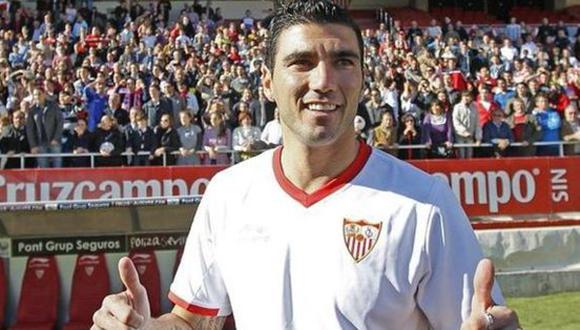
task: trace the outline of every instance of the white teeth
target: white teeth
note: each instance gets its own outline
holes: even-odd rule
[[[308,109],[314,111],[332,111],[336,109],[338,107],[334,104],[328,104],[314,103],[310,103],[312,104],[308,104]]]

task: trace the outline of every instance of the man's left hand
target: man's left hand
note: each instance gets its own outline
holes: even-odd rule
[[[504,306],[495,305],[491,296],[494,280],[494,267],[492,263],[489,259],[482,259],[478,265],[474,277],[474,294],[472,298],[472,305],[471,314],[467,320],[465,320],[461,327],[461,330],[488,330],[492,329],[513,330],[521,329],[517,315],[514,311]]]

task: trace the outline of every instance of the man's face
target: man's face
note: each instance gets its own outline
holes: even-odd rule
[[[110,96],[108,102],[109,100],[109,107],[112,109],[118,109],[120,105],[120,97],[118,94],[114,94]]]
[[[158,89],[156,88],[151,88],[149,89],[150,95],[151,97],[155,99],[158,99],[160,95],[160,93]]]
[[[33,99],[35,104],[39,105],[43,105],[45,97],[43,92],[37,89],[36,88],[33,92]]]
[[[462,100],[465,105],[470,105],[472,103],[473,99],[471,95],[464,95],[463,97],[462,95]]]
[[[24,112],[17,111],[19,112],[15,112],[13,116],[13,126],[17,128],[19,128],[23,126],[24,125],[25,117]]]
[[[577,118],[577,112],[574,108],[568,107],[565,111],[565,117],[566,121],[571,122],[575,122]]]
[[[351,28],[337,24],[327,24],[323,25],[308,24],[293,26],[282,32],[279,38],[273,73],[269,71],[264,81],[265,94],[278,104],[285,141],[296,140],[308,146],[318,146],[331,144],[341,138],[345,139],[354,138],[353,124],[357,106],[362,90],[362,70],[360,64],[361,57],[355,32]]]

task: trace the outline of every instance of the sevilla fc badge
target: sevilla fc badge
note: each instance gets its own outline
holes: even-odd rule
[[[376,223],[372,223],[365,220],[353,220],[344,218],[343,223],[343,234],[345,243],[348,251],[353,258],[357,263],[366,257],[372,250],[376,244],[382,227],[382,222]]]

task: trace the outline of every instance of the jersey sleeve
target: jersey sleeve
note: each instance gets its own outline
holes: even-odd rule
[[[436,182],[431,194],[435,202],[428,220],[423,255],[423,263],[426,269],[425,273],[420,282],[417,294],[417,304],[428,320],[432,329],[459,329],[463,320],[467,319],[471,312],[471,300],[473,293],[473,277],[478,263],[483,257],[481,249],[467,217],[451,189],[442,182]],[[495,282],[491,298],[498,304],[505,303],[497,282]]]
[[[215,230],[212,230],[212,215],[210,211],[212,207],[212,183],[207,189],[197,210],[187,239],[182,258],[173,282],[170,287],[169,298],[173,303],[195,314],[210,316],[226,316],[232,313],[228,295],[223,281],[222,276],[216,257]]]

